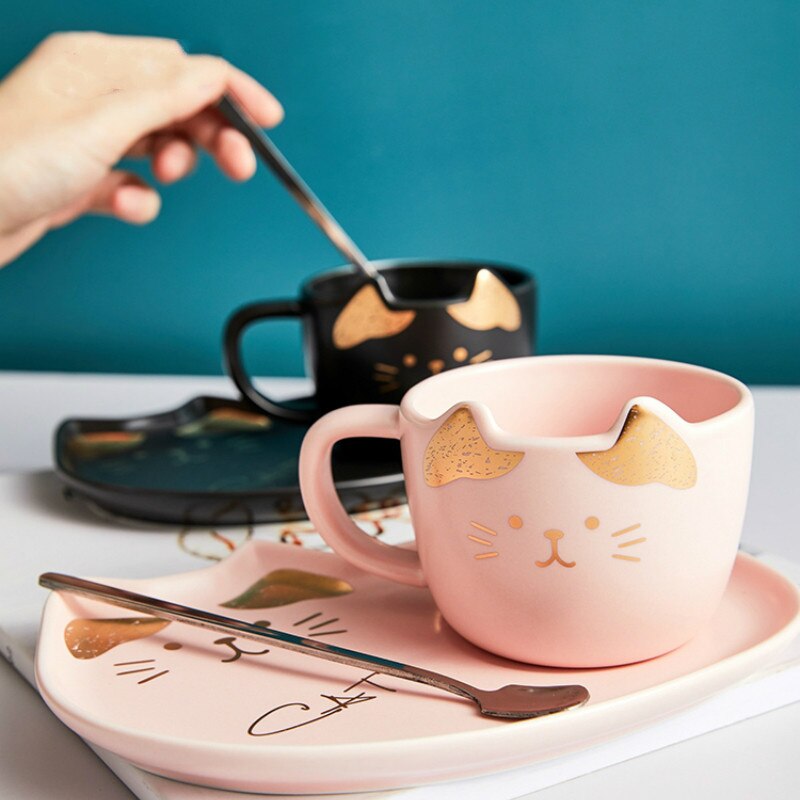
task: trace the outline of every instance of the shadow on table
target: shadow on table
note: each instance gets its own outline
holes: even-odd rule
[[[41,471],[20,476],[21,482],[18,500],[23,503],[28,503],[47,515],[55,519],[66,520],[81,524],[102,527],[113,525],[125,528],[161,531],[170,531],[175,529],[175,525],[145,522],[116,516],[80,497],[75,495],[61,482],[53,471]]]

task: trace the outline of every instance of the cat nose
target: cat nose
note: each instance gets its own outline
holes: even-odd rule
[[[432,374],[437,374],[443,370],[445,363],[442,359],[434,359],[428,362],[428,367]]]
[[[545,538],[549,539],[552,543],[564,537],[564,533],[560,530],[552,529],[548,530],[544,533]]]

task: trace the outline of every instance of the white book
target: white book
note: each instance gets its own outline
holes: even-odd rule
[[[39,573],[52,570],[90,577],[154,577],[208,566],[246,538],[245,529],[222,530],[219,535],[210,530],[181,531],[171,526],[133,526],[92,514],[81,501],[65,500],[60,484],[50,472],[0,476],[0,518],[4,534],[0,576],[0,648],[9,662],[33,685],[33,663],[39,620],[47,593],[36,584]],[[553,785],[772,710],[800,700],[800,639],[760,672],[697,705],[633,733],[560,758],[505,772],[456,782],[397,790],[387,793],[397,800],[467,800],[489,797],[506,800]],[[141,800],[240,800],[241,794],[177,783],[148,774],[110,752],[89,746]],[[383,527],[382,539],[394,544],[411,539],[411,528],[403,509],[364,515],[359,522],[370,532]],[[306,523],[258,526],[252,533],[255,538],[278,541],[283,538],[317,549],[325,545]],[[752,554],[800,584],[800,565],[761,552]],[[336,797],[374,799],[376,795],[347,794]]]

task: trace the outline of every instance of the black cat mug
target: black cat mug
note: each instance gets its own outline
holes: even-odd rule
[[[390,306],[373,283],[347,265],[313,277],[302,285],[299,299],[262,301],[241,307],[227,321],[224,336],[224,354],[227,371],[245,398],[259,409],[280,418],[308,423],[331,409],[358,403],[397,403],[406,391],[423,379],[454,367],[534,354],[536,284],[532,276],[520,268],[481,261],[386,260],[373,262],[395,297]],[[314,396],[283,404],[257,390],[244,364],[242,343],[246,329],[260,320],[291,317],[302,319],[306,362],[316,387]]]

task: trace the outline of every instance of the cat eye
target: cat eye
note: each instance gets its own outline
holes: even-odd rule
[[[508,518],[508,523],[510,527],[515,529],[519,529],[523,526],[523,522],[522,518],[517,515],[513,515]]]
[[[403,358],[403,362],[404,366],[411,368],[417,364],[417,357],[413,354],[406,354]]]
[[[466,348],[462,347],[457,347],[453,352],[453,357],[456,362],[461,362],[465,361],[468,356],[468,352]]]
[[[586,519],[584,523],[587,529],[594,530],[599,527],[600,522],[598,518],[594,516],[591,516]]]

